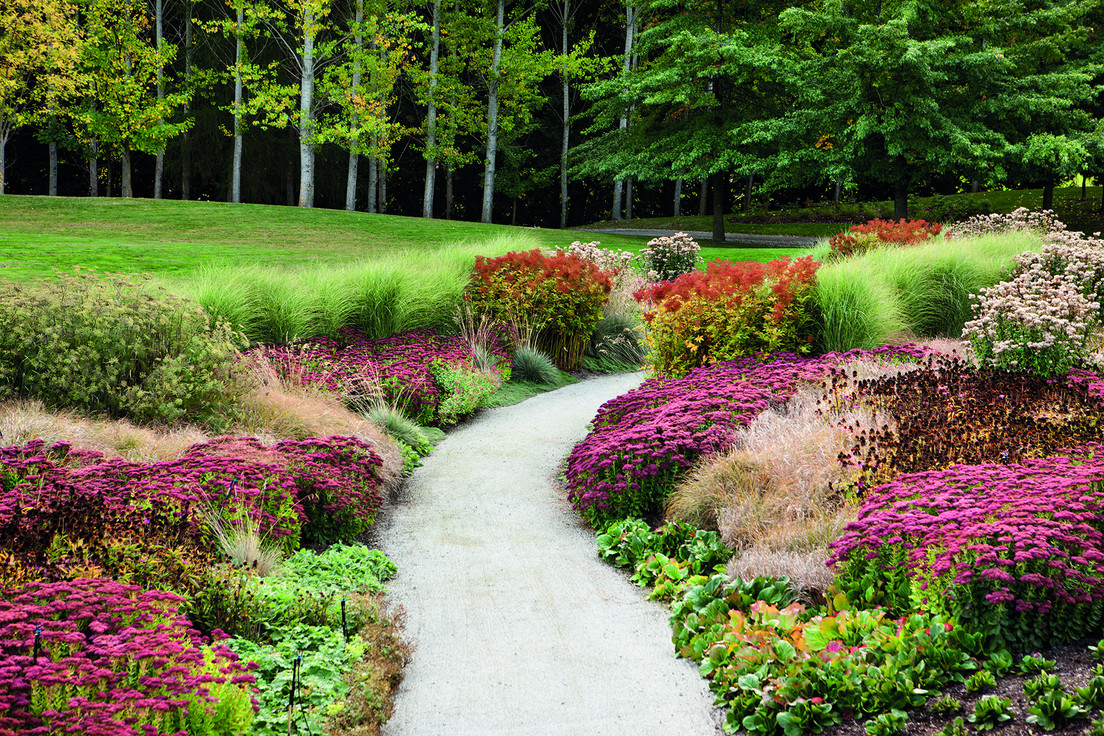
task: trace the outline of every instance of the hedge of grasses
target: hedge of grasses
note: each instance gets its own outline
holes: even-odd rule
[[[477,253],[507,246],[497,241],[473,246],[457,246],[432,250],[406,250],[344,266],[320,265],[296,269],[260,266],[246,268],[223,266],[205,267],[183,282],[181,289],[200,303],[214,321],[223,320],[255,342],[284,343],[320,337],[336,337],[342,327],[353,327],[372,338],[384,337],[407,330],[451,327]],[[527,240],[521,237],[510,240],[510,247],[525,248]]]
[[[820,348],[826,351],[873,348],[887,343],[907,332],[916,337],[958,336],[971,315],[969,296],[1000,281],[1020,252],[1041,248],[1040,236],[1027,232],[1012,232],[960,239],[935,239],[916,246],[879,248],[851,258],[829,262],[827,244],[812,251],[813,258],[826,263],[818,271],[814,299],[818,306],[822,325],[819,338]]]

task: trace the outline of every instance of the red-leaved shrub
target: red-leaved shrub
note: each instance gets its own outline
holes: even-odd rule
[[[856,255],[884,244],[908,245],[922,242],[939,234],[942,229],[941,223],[929,223],[923,219],[908,221],[902,218],[898,221],[875,219],[860,225],[855,225],[850,228],[851,234],[838,234],[829,239],[829,244],[833,253],[841,257]]]

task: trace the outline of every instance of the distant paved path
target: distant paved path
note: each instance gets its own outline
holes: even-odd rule
[[[726,242],[735,245],[758,247],[780,247],[811,248],[822,238],[800,236],[774,235],[734,233],[726,233]],[[599,233],[603,232],[622,235],[636,235],[650,237],[672,236],[676,231],[672,230],[646,229],[574,228],[582,231]],[[712,232],[698,231],[684,231],[699,243],[707,246],[712,243]]]
[[[644,592],[598,558],[593,534],[582,525],[557,484],[560,464],[602,403],[640,384],[640,374],[594,378],[506,408],[486,411],[448,435],[412,476],[379,530],[378,545],[399,567],[388,587],[391,597],[407,609],[406,633],[416,647],[395,701],[395,713],[383,730],[384,736],[708,736],[720,733],[721,714],[695,664],[675,657],[666,607],[645,599]]]

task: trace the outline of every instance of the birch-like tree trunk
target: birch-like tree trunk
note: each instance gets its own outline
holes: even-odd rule
[[[626,9],[626,32],[624,48],[623,71],[626,75],[630,71],[634,38],[635,16],[635,9],[629,5]],[[624,184],[621,179],[617,179],[614,183],[612,214],[612,220],[624,220],[622,200]],[[619,128],[623,130],[628,127],[628,119],[627,114],[621,117],[619,121]]]
[[[56,197],[58,190],[58,148],[56,142],[51,141],[49,144],[49,196]]]
[[[162,184],[164,168],[164,146],[156,152],[154,179],[154,199],[162,199]],[[163,37],[163,0],[155,0],[155,42],[158,53],[162,51]],[[164,99],[164,73],[163,66],[159,66],[157,73],[157,88],[156,92],[158,103],[162,103]]]
[[[488,111],[487,116],[488,124],[481,222],[490,224],[492,217],[492,212],[496,158],[497,154],[499,70],[501,60],[504,30],[504,14],[505,0],[498,0],[497,5],[495,36],[488,89]]]
[[[673,214],[674,217],[680,217],[681,211],[682,178],[677,178],[674,183]]]
[[[453,214],[454,195],[453,182],[453,169],[450,167],[446,169],[446,189],[445,196],[446,200],[445,219],[451,221]],[[1104,203],[1102,203],[1102,211],[1104,211]]]
[[[387,160],[386,156],[380,156],[377,164],[378,170],[378,205],[377,209],[380,214],[386,214],[387,208]]]
[[[131,152],[128,143],[124,142],[120,145],[121,157],[121,175],[122,179],[121,184],[121,196],[124,198],[132,198],[133,194],[131,170]]]
[[[304,4],[303,33],[303,47],[300,59],[301,85],[299,127],[300,171],[299,207],[313,207],[314,197],[314,177],[315,147],[313,139],[314,44],[316,31],[316,22],[313,9],[308,2]]]
[[[0,126],[0,195],[5,194],[6,180],[6,146],[11,133]]]
[[[358,138],[357,128],[359,121],[359,116],[354,106],[350,121],[350,140],[345,209],[349,211],[355,211],[357,180],[359,156],[357,152]],[[358,56],[354,61],[350,93],[353,99],[358,95],[361,77],[361,72],[359,54],[363,44],[363,0],[356,0],[355,15],[355,46]]]
[[[432,33],[429,64],[426,154],[426,170],[422,217],[432,219],[434,210],[435,176],[437,163],[435,150],[437,127],[437,115],[436,94],[439,59],[441,23],[440,14],[440,0],[432,0]]]
[[[372,150],[369,155],[368,162],[368,213],[377,213],[378,167],[378,157],[375,148],[375,138],[373,135],[372,142]]]
[[[233,144],[231,199],[233,203],[241,203],[241,174],[243,139],[242,122],[243,88],[242,70],[244,59],[244,5],[239,1],[235,23],[235,64],[234,87]]]
[[[98,140],[94,136],[90,142],[90,158],[88,163],[89,179],[89,192],[91,197],[99,197],[98,176],[98,157],[99,151]]]

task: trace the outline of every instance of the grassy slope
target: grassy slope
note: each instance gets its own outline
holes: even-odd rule
[[[291,207],[194,202],[84,198],[58,198],[0,195],[0,278],[20,280],[48,275],[52,269],[81,265],[111,272],[144,272],[165,275],[186,275],[207,264],[256,264],[291,266],[324,263],[344,264],[388,251],[441,246],[451,243],[495,240],[508,245],[510,234],[521,232],[542,247],[563,246],[577,239],[587,241],[600,237],[591,233],[383,215]],[[737,253],[740,259],[770,260],[783,252],[776,249],[708,249],[702,254],[711,259]],[[604,246],[638,251],[648,239],[639,237],[604,235],[600,238]]]

